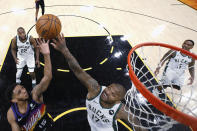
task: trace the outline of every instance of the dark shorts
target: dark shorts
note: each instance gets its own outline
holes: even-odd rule
[[[40,8],[44,8],[45,4],[44,5],[44,0],[40,0],[35,3],[36,5],[36,9],[39,9],[39,5],[42,7]]]

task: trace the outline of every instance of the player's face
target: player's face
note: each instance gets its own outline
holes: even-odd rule
[[[19,101],[23,101],[28,99],[29,97],[29,96],[26,89],[22,86],[21,85],[17,85],[13,91],[13,98],[18,100]]]
[[[119,90],[116,86],[115,84],[112,84],[110,85],[106,88],[105,89],[102,93],[101,96],[101,98],[104,102],[109,103],[111,104],[117,102],[115,101],[120,101],[120,97],[119,94],[120,96]]]
[[[189,41],[185,41],[182,45],[182,48],[189,51],[189,50],[193,48],[193,43]]]
[[[21,38],[19,39],[25,40],[26,38],[26,33],[24,29],[19,29],[18,32],[18,36]]]

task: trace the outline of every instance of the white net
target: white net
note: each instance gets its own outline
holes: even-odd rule
[[[131,58],[131,64],[136,75],[141,82],[152,94],[165,103],[178,110],[192,116],[197,117],[197,100],[196,79],[194,79],[193,83],[189,85],[190,81],[191,73],[192,69],[195,75],[196,74],[195,67],[197,65],[192,65],[190,59],[191,58],[186,55],[173,51],[164,57],[163,57],[166,53],[169,49],[164,47],[154,46],[144,46],[146,47],[141,47],[136,50],[136,52],[132,53]],[[158,110],[151,104],[147,100],[136,88],[134,85],[127,92],[125,99],[126,103],[125,110],[130,114],[128,115],[133,117],[128,117],[130,123],[137,127],[155,131],[160,130],[164,131],[171,130],[175,125],[179,126],[181,124],[169,117],[164,114]],[[174,58],[179,60],[179,62],[175,62],[173,66],[178,66],[176,67],[180,69],[172,69],[176,72],[167,72],[167,71],[171,65],[169,65],[169,61],[171,57],[169,58],[172,54],[176,54]],[[165,62],[160,69],[158,75],[155,75],[154,73],[158,65],[161,66],[161,62]],[[139,125],[132,123],[132,118],[137,117],[141,124]],[[191,130],[190,128],[185,126],[181,130]],[[182,64],[187,64],[186,68],[180,67],[184,65]],[[154,52],[154,53],[149,52],[151,51]],[[160,61],[162,57],[164,58]],[[168,73],[171,75],[166,75]]]

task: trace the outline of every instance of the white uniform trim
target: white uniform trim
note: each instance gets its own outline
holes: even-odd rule
[[[117,131],[118,129],[117,124],[117,120],[115,120],[116,113],[118,112],[121,106],[121,104],[116,104],[111,108],[105,108],[101,106],[100,101],[100,97],[103,91],[106,87],[104,86],[102,86],[99,93],[95,98],[89,100],[87,99],[86,98],[87,115],[89,124],[91,128],[91,131]]]

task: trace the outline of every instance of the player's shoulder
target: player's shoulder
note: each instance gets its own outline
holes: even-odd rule
[[[13,37],[11,41],[12,41],[12,42],[17,40],[17,36],[16,36],[14,37]]]
[[[7,118],[12,119],[14,119],[14,113],[11,107],[10,107],[7,112]]]
[[[31,43],[33,43],[35,39],[34,38],[32,35],[28,35],[28,38]]]
[[[177,51],[171,49],[171,51],[170,49],[167,53],[169,57],[175,57],[175,56],[177,53]]]
[[[7,112],[7,113],[11,114],[9,113],[13,112],[11,107],[10,107]]]
[[[120,103],[119,107],[118,107],[116,115],[116,119],[120,119],[124,118],[125,114],[125,108],[129,108],[128,107],[124,107],[126,106],[122,103]]]

